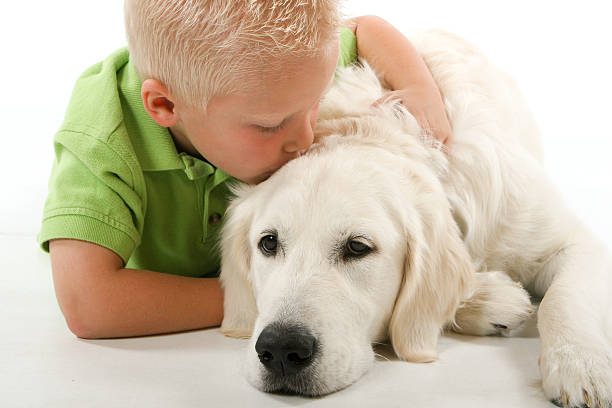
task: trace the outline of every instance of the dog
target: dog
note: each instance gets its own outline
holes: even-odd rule
[[[612,259],[607,248],[568,210],[544,171],[537,127],[514,81],[487,61],[476,48],[456,36],[440,31],[427,31],[410,36],[441,90],[453,132],[452,150],[447,156],[441,147],[396,100],[372,106],[385,92],[385,87],[367,63],[344,70],[322,102],[313,146],[302,156],[286,164],[261,185],[236,187],[221,238],[222,263],[221,280],[225,293],[222,333],[236,337],[251,337],[247,352],[246,375],[250,383],[264,392],[280,391],[312,396],[328,394],[354,383],[374,362],[372,343],[389,339],[398,358],[416,363],[437,360],[436,344],[443,329],[474,335],[512,335],[534,311],[529,294],[542,299],[537,312],[542,348],[539,364],[545,396],[561,406],[612,406]]]

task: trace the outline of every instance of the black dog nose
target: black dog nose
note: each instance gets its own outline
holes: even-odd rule
[[[290,325],[273,323],[265,327],[259,336],[255,346],[260,362],[269,370],[275,374],[284,376],[298,373],[309,365],[312,361],[315,350],[315,346],[316,340],[306,328],[295,325]]]

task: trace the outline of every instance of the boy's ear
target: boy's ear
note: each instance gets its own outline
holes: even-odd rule
[[[142,83],[141,92],[144,108],[152,119],[161,126],[166,127],[170,127],[176,124],[180,119],[175,107],[174,98],[163,84],[157,80],[153,79],[147,79]]]

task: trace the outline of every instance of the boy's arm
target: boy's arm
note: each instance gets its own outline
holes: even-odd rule
[[[385,81],[393,90],[385,99],[390,97],[400,99],[417,120],[424,130],[432,133],[434,137],[448,146],[451,138],[451,128],[440,92],[426,64],[408,39],[390,24],[381,18],[374,16],[364,16],[351,19],[346,22],[346,26],[355,33],[357,40],[358,55],[364,58],[378,72],[382,74]]]
[[[99,338],[128,337],[182,331],[220,325],[223,316],[223,294],[218,278],[205,279],[185,277],[134,269],[125,269],[120,257],[109,249],[89,242],[69,239],[53,239],[49,245],[55,290],[58,302],[70,329],[77,336],[83,338]]]

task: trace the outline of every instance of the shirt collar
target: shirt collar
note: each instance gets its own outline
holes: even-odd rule
[[[208,176],[215,173],[219,183],[231,176],[204,160],[194,157],[186,153],[178,153],[171,134],[168,129],[157,124],[148,114],[144,108],[141,97],[141,82],[131,61],[130,60],[118,74],[118,85],[122,100],[125,124],[130,134],[133,147],[142,167],[143,171],[155,171],[184,170],[188,178],[192,180]]]

